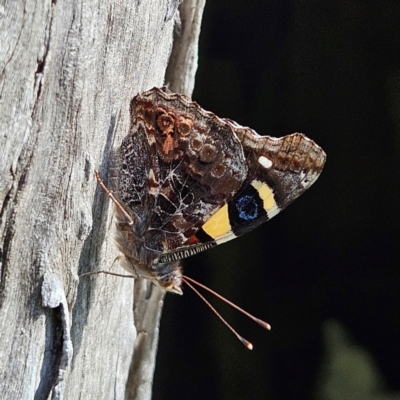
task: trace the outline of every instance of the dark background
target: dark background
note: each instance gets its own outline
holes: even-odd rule
[[[167,295],[161,325],[161,332],[154,386],[154,400],[175,399],[360,399],[377,384],[378,392],[393,395],[400,392],[400,237],[399,233],[400,71],[400,1],[341,1],[233,0],[227,1],[209,1],[206,5],[200,43],[199,68],[193,98],[205,108],[222,117],[228,117],[263,134],[279,137],[297,131],[305,133],[322,147],[328,155],[326,167],[316,184],[282,213],[250,234],[184,261],[186,274],[213,288],[250,312],[272,324],[271,332],[266,331],[235,311],[213,299],[212,303],[240,333],[255,345],[252,352],[245,349],[198,297],[187,288],[184,296]]]

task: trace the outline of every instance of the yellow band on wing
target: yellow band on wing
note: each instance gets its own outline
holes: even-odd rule
[[[256,180],[252,180],[251,184],[257,191],[259,195],[263,202],[263,206],[266,212],[268,213],[269,217],[271,217],[270,213],[275,213],[273,212],[277,209],[277,205],[275,201],[273,192],[271,188],[265,183]]]
[[[218,238],[216,237],[222,236],[231,230],[231,226],[229,221],[228,206],[224,205],[221,209],[208,220],[202,227],[202,228],[207,234],[213,238]]]

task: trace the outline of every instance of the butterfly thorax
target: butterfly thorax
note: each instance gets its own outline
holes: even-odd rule
[[[148,229],[148,215],[141,216],[135,215],[132,225],[127,222],[125,216],[117,208],[117,226],[116,241],[120,251],[123,253],[124,257],[121,264],[127,271],[137,277],[148,279],[164,290],[173,292],[178,294],[182,294],[181,288],[182,280],[182,271],[178,261],[167,263],[159,262],[161,253],[150,248],[146,242],[151,242],[154,235],[159,233]]]

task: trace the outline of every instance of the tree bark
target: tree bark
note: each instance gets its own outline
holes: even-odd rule
[[[179,87],[190,96],[193,87],[199,27],[204,0],[186,0],[181,6],[182,22],[173,39],[174,26],[179,26],[178,0],[96,1],[70,0],[64,1],[11,1],[0,7],[0,149],[0,268],[0,398],[13,399],[83,399],[150,399],[163,295],[159,290],[146,282],[101,275],[79,279],[77,275],[88,271],[118,269],[118,262],[112,263],[118,255],[113,242],[112,206],[96,184],[92,171],[99,168],[106,177],[111,149],[118,145],[129,129],[129,101],[137,93],[162,84],[172,48],[174,60],[187,60],[184,69],[169,68],[168,81],[173,88]]]

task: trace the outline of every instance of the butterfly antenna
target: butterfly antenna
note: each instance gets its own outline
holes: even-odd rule
[[[257,318],[241,308],[213,290],[191,278],[185,275],[183,278],[186,283],[188,284],[188,280],[194,284],[206,290],[218,298],[245,315],[260,325],[264,328],[268,330],[271,330],[271,325],[260,319],[258,318]]]
[[[217,316],[232,332],[241,342],[247,349],[251,350],[253,349],[253,345],[248,341],[238,334],[232,327],[204,297],[188,280],[192,281],[192,279],[186,279],[187,277],[186,276],[182,276],[182,278],[189,287],[192,290],[204,301]]]

